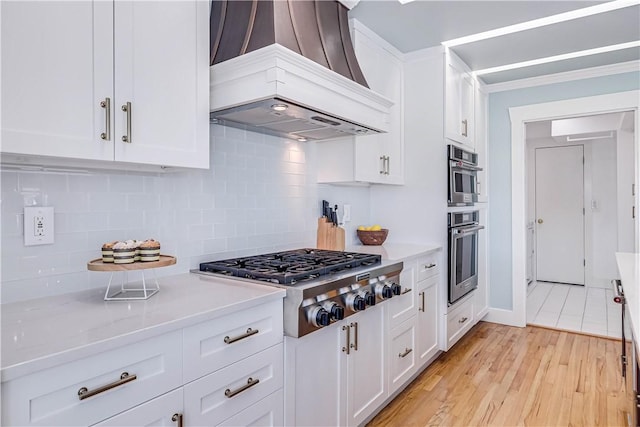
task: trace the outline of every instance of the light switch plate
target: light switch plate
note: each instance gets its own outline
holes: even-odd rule
[[[24,207],[24,242],[25,246],[41,245],[54,243],[54,207]]]

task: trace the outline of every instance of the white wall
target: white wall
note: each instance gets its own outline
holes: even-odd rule
[[[315,144],[299,143],[231,128],[213,125],[211,129],[211,169],[206,171],[188,171],[165,174],[150,174],[92,171],[87,174],[55,173],[32,173],[2,170],[1,297],[3,303],[97,287],[106,287],[109,273],[87,272],[86,262],[99,256],[102,243],[115,240],[155,238],[161,242],[163,253],[177,256],[178,263],[174,266],[157,269],[158,276],[181,273],[197,267],[200,262],[248,254],[315,245],[317,221],[322,197],[337,204],[348,203],[352,205],[352,222],[347,225],[347,244],[351,243],[358,223],[369,223],[369,188],[332,187],[316,184]],[[55,243],[51,245],[25,247],[22,242],[23,206],[35,204],[55,206]]]
[[[633,158],[634,159],[633,132],[623,130],[617,131],[617,177],[618,211],[618,250],[622,252],[636,252],[634,240],[634,221],[632,217],[632,211],[634,203],[634,197],[632,188],[635,174]]]

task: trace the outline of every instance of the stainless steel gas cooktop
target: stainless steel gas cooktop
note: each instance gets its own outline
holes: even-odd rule
[[[288,291],[284,303],[284,326],[285,334],[295,337],[300,337],[375,305],[400,294],[399,276],[403,266],[402,262],[391,263],[382,261],[379,255],[305,248],[260,255],[213,261],[200,264],[200,269],[194,272],[284,288]]]

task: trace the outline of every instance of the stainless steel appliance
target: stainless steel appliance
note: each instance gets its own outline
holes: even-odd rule
[[[478,232],[485,227],[479,224],[479,211],[475,210],[473,211],[459,212],[452,212],[448,214],[449,252],[449,272],[448,301],[451,305],[468,293],[477,288],[478,280]]]
[[[403,262],[382,262],[379,255],[305,248],[261,255],[215,261],[200,264],[200,269],[193,272],[222,276],[226,278],[250,281],[286,289],[286,297],[284,301],[284,331],[287,336],[301,337],[356,313],[381,303],[401,293],[399,277],[403,267]]]
[[[448,149],[449,177],[448,180],[448,206],[466,206],[473,205],[477,200],[478,195],[477,178],[477,172],[483,170],[478,165],[477,154],[462,149],[449,144]]]
[[[626,323],[625,319],[626,311],[626,301],[622,285],[621,280],[615,279],[611,281],[614,289],[614,297],[613,299],[615,303],[621,304],[621,354],[620,358],[621,364],[621,377],[626,378],[627,369],[628,361],[626,349],[627,344],[625,335]]]

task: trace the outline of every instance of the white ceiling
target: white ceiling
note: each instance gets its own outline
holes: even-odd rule
[[[404,53],[436,46],[444,41],[527,21],[599,4],[603,1],[553,1],[549,0],[527,1],[441,1],[419,0],[403,5],[396,0],[362,0],[350,11],[351,15]],[[608,12],[472,43],[450,48],[474,71],[486,68],[621,43],[640,40],[640,6],[637,1],[633,6]],[[544,64],[480,76],[485,83],[490,84],[573,70],[640,60],[640,46],[622,50]]]

